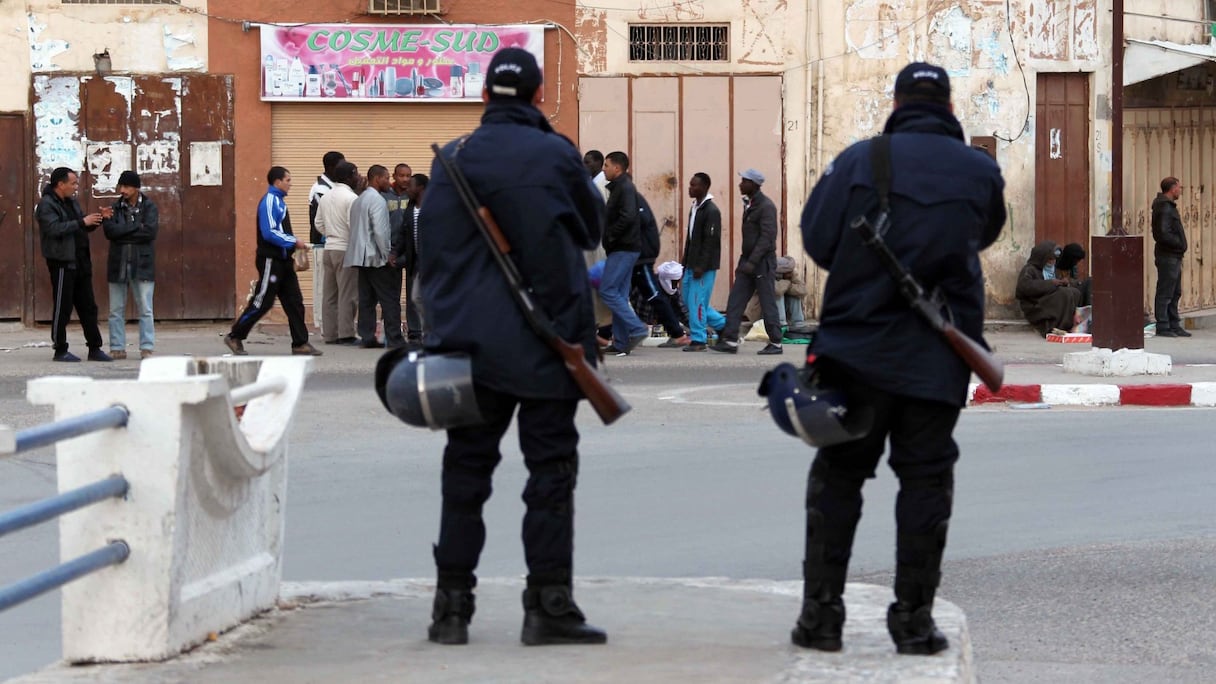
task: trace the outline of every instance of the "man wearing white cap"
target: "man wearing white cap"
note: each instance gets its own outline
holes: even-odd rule
[[[742,220],[742,252],[735,271],[736,277],[729,294],[725,326],[721,332],[719,341],[709,349],[720,352],[736,354],[739,343],[738,337],[743,313],[753,294],[757,295],[761,304],[763,318],[770,342],[757,353],[761,355],[774,355],[784,353],[781,346],[782,334],[775,293],[777,214],[775,204],[760,190],[765,178],[759,171],[750,168],[740,173],[739,191],[744,195],[746,205]]]

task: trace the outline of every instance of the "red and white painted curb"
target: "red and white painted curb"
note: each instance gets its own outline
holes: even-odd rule
[[[976,384],[969,385],[968,405],[977,405],[997,403],[1090,406],[1112,406],[1123,405],[1146,406],[1183,406],[1216,407],[1216,382],[1198,382],[1182,384],[1133,384],[1127,385],[1087,383],[1083,384],[1041,384],[1005,385],[995,394],[985,386]]]

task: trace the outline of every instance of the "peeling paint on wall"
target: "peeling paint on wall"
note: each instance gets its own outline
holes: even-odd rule
[[[1069,31],[1069,2],[1065,0],[1034,0],[1028,5],[1027,12],[1029,51],[1031,58],[1063,60],[1068,58],[1066,37]]]
[[[698,21],[703,19],[705,15],[704,4],[703,0],[644,0],[638,12],[638,18],[644,21]]]
[[[30,54],[30,62],[32,71],[37,72],[54,71],[60,68],[54,61],[55,56],[68,51],[69,43],[62,40],[55,40],[39,41],[39,37],[47,29],[47,25],[38,23],[34,14],[30,13],[27,17],[28,29],[28,39]]]
[[[742,44],[741,53],[736,61],[740,64],[765,65],[784,65],[784,54],[781,47],[783,32],[782,22],[787,5],[787,0],[741,0],[741,20]]]
[[[177,56],[176,53],[184,47],[196,45],[195,38],[193,32],[188,30],[176,34],[170,26],[165,25],[163,43],[168,71],[200,71],[204,69],[205,65],[202,59],[192,55],[186,56]]]
[[[1075,12],[1073,38],[1073,58],[1079,60],[1089,60],[1096,59],[1099,55],[1099,43],[1097,35],[1097,10],[1095,0],[1078,0],[1075,5]]]
[[[1009,56],[1003,51],[1008,44],[1000,32],[995,30],[989,33],[981,39],[977,40],[974,65],[977,69],[987,69],[1006,76],[1009,72]]]
[[[112,143],[87,143],[85,147],[88,172],[92,175],[92,192],[94,196],[115,192],[119,176],[122,172],[133,168],[131,145],[123,142]]]
[[[979,118],[985,118],[989,120],[993,120],[997,118],[1000,112],[1000,94],[997,90],[993,81],[988,80],[984,90],[971,96],[971,102],[973,106],[973,111],[977,114]]]
[[[972,36],[973,22],[958,5],[937,14],[929,25],[928,36],[931,59],[944,68],[951,77],[960,77],[969,75],[972,64]]]
[[[907,0],[859,0],[848,7],[845,13],[845,37],[848,48],[862,58],[872,60],[900,58],[900,39],[899,32],[902,27],[901,19],[910,9]]]
[[[73,77],[51,77],[37,74],[33,79],[36,99],[33,109],[35,121],[35,146],[34,153],[40,174],[47,176],[54,168],[63,166],[78,170],[83,167],[84,151],[79,139],[78,127],[80,108],[80,84],[78,79]]]
[[[576,12],[575,32],[578,37],[580,72],[592,75],[603,73],[607,70],[607,55],[608,33],[606,17],[607,12],[603,10],[593,10],[578,8]]]
[[[159,140],[148,143],[138,145],[136,149],[136,172],[142,174],[176,174],[179,170],[179,146],[177,140]]]

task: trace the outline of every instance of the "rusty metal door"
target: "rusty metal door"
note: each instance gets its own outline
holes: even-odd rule
[[[1035,189],[1035,241],[1050,240],[1062,245],[1076,241],[1089,251],[1089,236],[1093,233],[1090,218],[1090,136],[1089,73],[1039,73],[1037,79]]]
[[[157,320],[220,319],[234,316],[234,229],[232,125],[232,76],[202,74],[185,76],[70,76],[79,80],[79,106],[71,141],[81,149],[79,202],[86,213],[117,200],[116,181],[123,170],[135,170],[140,174],[142,190],[158,207],[160,220],[156,246],[156,283],[154,309]],[[95,291],[103,320],[108,309],[108,287],[105,274],[109,243],[100,229],[90,235]],[[34,278],[34,316],[39,320],[50,320],[51,294],[47,278]],[[51,169],[43,158],[35,162],[44,178]],[[134,320],[134,306],[127,307],[128,317]]]
[[[5,152],[0,158],[0,243],[5,246],[0,252],[0,319],[16,319],[21,317],[26,297],[27,267],[36,230],[32,230],[34,203],[25,188],[26,173],[25,152],[26,147],[25,120],[23,115],[2,115],[0,119],[0,146]]]
[[[1179,178],[1183,186],[1183,194],[1177,203],[1188,239],[1188,252],[1183,262],[1181,311],[1190,312],[1216,307],[1216,220],[1216,115],[1216,110],[1203,107],[1126,109],[1124,129],[1125,163],[1124,170],[1125,226],[1130,233],[1145,236],[1144,285],[1146,310],[1151,308],[1157,279],[1152,256],[1151,203],[1160,190],[1160,180],[1170,176]]]

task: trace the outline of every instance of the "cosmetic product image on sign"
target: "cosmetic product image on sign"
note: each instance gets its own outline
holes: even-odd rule
[[[261,81],[260,98],[269,101],[389,101],[403,105],[440,101],[479,102],[485,81],[485,69],[495,53],[505,48],[519,48],[532,54],[540,66],[545,64],[543,25],[413,24],[309,24],[293,25],[263,25],[259,27],[261,52],[251,68],[261,72],[255,77],[252,71],[237,76]]]

